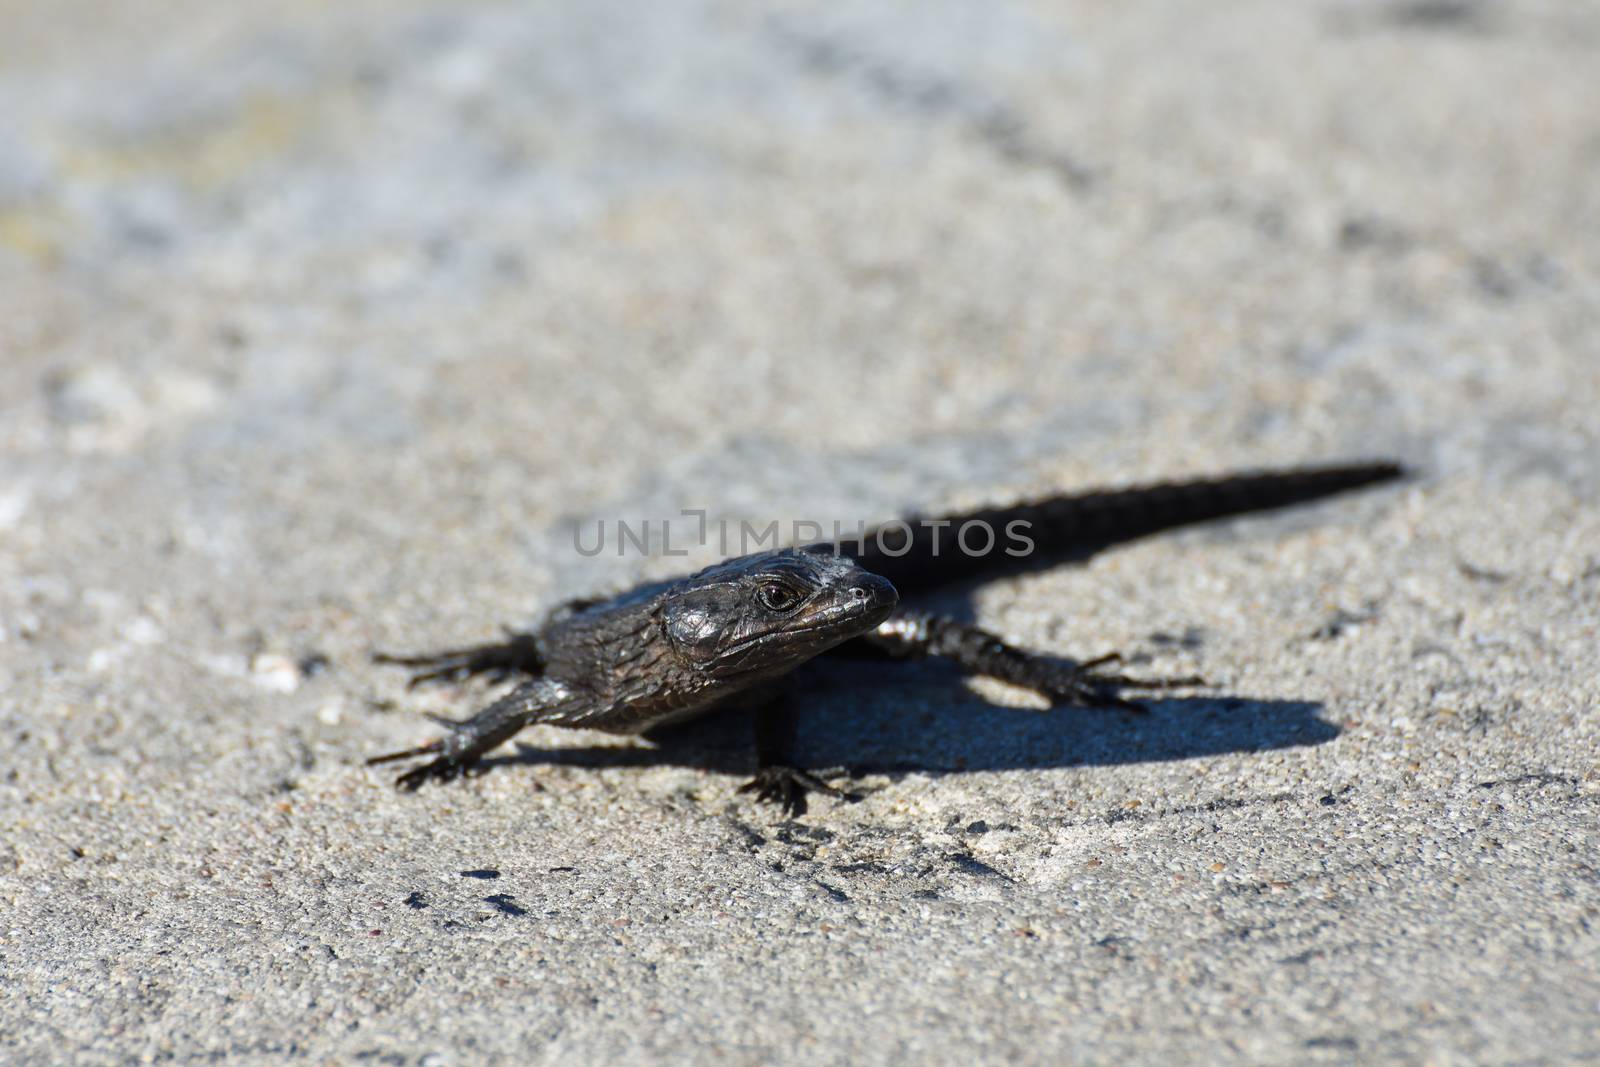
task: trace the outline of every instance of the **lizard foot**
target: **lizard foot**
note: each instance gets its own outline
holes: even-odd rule
[[[1038,688],[1054,702],[1069,703],[1087,707],[1110,708],[1139,713],[1147,712],[1148,708],[1142,703],[1122,696],[1120,689],[1155,691],[1203,686],[1206,682],[1198,676],[1184,676],[1165,678],[1136,678],[1100,669],[1119,663],[1123,657],[1118,653],[1111,653],[1097,658],[1051,670],[1038,682]]]
[[[859,795],[842,790],[805,771],[787,766],[774,765],[761,767],[754,779],[739,788],[740,793],[754,792],[758,800],[779,805],[786,815],[796,817],[804,814],[808,807],[806,796],[808,792],[817,792],[854,802],[861,799]]]
[[[446,754],[405,772],[395,779],[396,788],[413,793],[429,780],[448,781],[468,775],[479,761],[477,755]],[[445,751],[445,741],[437,740],[414,748],[386,754],[368,759],[366,765],[371,766]]]
[[[380,652],[373,655],[374,662],[415,669],[408,685],[413,688],[427,682],[445,679],[456,680],[479,675],[487,676],[493,681],[503,681],[516,674],[537,674],[544,666],[534,635],[507,630],[506,641],[413,655],[398,655]]]

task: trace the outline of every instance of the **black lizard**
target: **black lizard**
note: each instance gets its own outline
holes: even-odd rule
[[[372,764],[423,756],[434,758],[398,776],[397,785],[413,790],[429,779],[457,778],[528,725],[540,723],[636,734],[740,701],[756,707],[758,775],[743,788],[796,814],[804,811],[807,790],[847,795],[788,762],[795,721],[791,703],[771,685],[806,661],[827,652],[893,658],[946,657],[964,670],[1034,689],[1057,703],[1139,709],[1121,693],[1199,684],[1195,678],[1139,680],[1115,672],[1115,655],[1079,663],[1016,649],[979,627],[901,605],[900,599],[952,581],[1074,557],[1166,528],[1298,503],[1398,477],[1403,469],[1387,462],[1250,474],[1058,497],[928,521],[891,524],[855,542],[806,546],[740,556],[680,579],[642,586],[609,600],[569,603],[532,632],[512,633],[506,641],[430,654],[376,658],[416,669],[412,683],[478,674],[527,676],[521,684],[464,722],[440,720],[450,731],[432,743],[368,760]],[[988,552],[963,552],[956,539],[963,527],[986,523]],[[1003,553],[998,534],[1019,530],[1035,550],[1021,561]]]

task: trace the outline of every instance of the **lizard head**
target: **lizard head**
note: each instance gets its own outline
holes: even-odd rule
[[[899,601],[894,585],[851,560],[821,549],[787,549],[732,559],[712,567],[683,582],[668,595],[664,608],[664,626],[674,650],[697,670],[719,679],[775,677],[845,640],[869,631],[887,618]]]

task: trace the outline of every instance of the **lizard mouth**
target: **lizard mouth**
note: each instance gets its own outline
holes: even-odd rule
[[[801,646],[818,653],[833,645],[870,630],[886,619],[898,604],[898,593],[889,581],[875,575],[864,574],[854,581],[837,603],[824,611],[820,618],[803,626],[776,629],[747,637],[727,647],[717,659],[724,666],[731,660],[736,660],[751,649],[763,645]]]

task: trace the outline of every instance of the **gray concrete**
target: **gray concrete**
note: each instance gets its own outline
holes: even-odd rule
[[[8,1063],[1043,1062],[1553,1062],[1600,1058],[1600,716],[1600,7],[1563,0],[1420,2],[674,4],[234,3],[0,2],[0,1059]],[[1425,468],[1414,484],[1298,513],[1152,540],[1071,567],[992,584],[961,605],[1017,641],[1070,654],[1125,649],[1149,672],[1204,672],[1217,689],[1162,702],[1146,720],[1063,710],[930,667],[820,673],[803,742],[811,765],[850,770],[869,798],[788,823],[734,793],[748,771],[737,730],[723,723],[655,754],[603,736],[536,729],[484,778],[407,797],[360,759],[430,733],[422,713],[470,711],[482,686],[411,692],[368,653],[483,638],[563,597],[672,570],[678,561],[579,557],[572,520],[671,515],[874,518],[1071,486],[1391,452]]]

